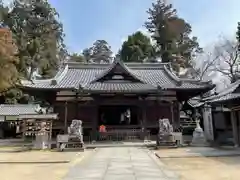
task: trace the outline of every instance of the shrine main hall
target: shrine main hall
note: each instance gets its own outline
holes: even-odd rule
[[[187,101],[191,98],[205,93],[214,87],[211,81],[203,81],[191,79],[186,79],[180,78],[174,74],[170,64],[166,63],[124,63],[118,59],[109,64],[100,64],[71,62],[67,62],[62,66],[54,77],[50,79],[34,79],[30,81],[26,80],[22,80],[22,89],[27,92],[39,98],[44,99],[53,107],[54,112],[58,114],[59,119],[53,122],[53,132],[55,136],[60,132],[65,131],[73,119],[77,119],[82,120],[83,126],[84,136],[88,136],[94,139],[95,135],[98,131],[99,126],[104,125],[107,130],[116,130],[120,129],[131,130],[146,130],[153,134],[157,134],[158,128],[158,119],[167,117],[175,130],[180,127],[180,116],[181,102]]]

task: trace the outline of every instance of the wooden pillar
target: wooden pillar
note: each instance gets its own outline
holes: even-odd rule
[[[180,126],[180,115],[179,102],[178,101],[174,101],[172,102],[173,110],[174,123],[174,127],[176,128],[179,128]]]
[[[175,124],[174,111],[174,102],[171,101],[170,104],[171,118],[171,122],[172,124],[174,130],[176,126]]]
[[[93,122],[92,126],[92,130],[91,137],[92,141],[96,141],[97,139],[98,124],[98,106],[97,104],[93,106],[93,111],[92,113],[93,117],[92,124]]]
[[[145,131],[146,131],[146,107],[144,104],[142,107],[142,126]]]
[[[237,121],[237,126],[238,138],[238,142],[240,146],[240,111],[239,110],[235,112],[238,114],[236,121]]]
[[[141,117],[142,121],[142,126],[143,134],[142,139],[144,140],[147,134],[147,130],[146,123],[147,120],[146,111],[147,106],[146,105],[145,99],[143,99],[141,105],[142,115],[142,119]]]
[[[76,93],[75,100],[75,112],[76,110],[75,115],[75,119],[78,119],[78,108],[79,110],[78,103],[78,93]]]
[[[64,133],[68,133],[67,120],[68,122],[68,103],[69,102],[65,101],[65,112],[64,125]]]
[[[238,132],[237,121],[236,116],[236,112],[235,111],[231,111],[231,115],[232,129],[233,134],[234,146],[237,147],[239,146]]]

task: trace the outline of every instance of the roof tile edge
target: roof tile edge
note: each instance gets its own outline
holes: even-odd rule
[[[174,73],[173,74],[173,70],[172,67],[170,63],[166,63],[166,65],[164,65],[164,68],[165,70],[172,79],[176,80],[178,84],[181,84],[183,82],[187,82],[197,84],[202,83],[200,84],[213,85],[212,81],[211,80],[207,81],[200,80],[200,79],[180,78]],[[167,67],[168,65],[169,67],[169,68]]]
[[[21,84],[24,85],[34,84],[49,83],[51,85],[57,85],[64,77],[67,73],[68,69],[68,65],[65,65],[64,70],[62,71],[58,71],[56,75],[52,78],[47,79],[33,80],[21,80]]]
[[[59,83],[66,75],[68,71],[68,65],[65,65],[64,70],[60,73],[59,74],[57,73],[55,77],[51,80],[51,85],[55,85]]]

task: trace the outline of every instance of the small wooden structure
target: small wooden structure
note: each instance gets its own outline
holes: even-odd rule
[[[23,138],[30,138],[28,137],[34,138],[35,146],[35,148],[40,149],[51,148],[52,132],[52,128],[53,120],[55,120],[59,117],[58,116],[57,114],[35,114],[31,115],[30,114],[26,115],[20,115],[18,119],[23,121]]]
[[[22,128],[21,130],[22,125],[22,121],[19,121],[19,115],[32,114],[39,114],[37,110],[40,108],[40,105],[36,104],[0,104],[0,138],[10,138],[8,137],[14,138],[21,137],[22,133]]]

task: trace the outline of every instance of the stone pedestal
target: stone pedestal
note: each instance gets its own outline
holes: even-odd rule
[[[49,144],[48,145],[48,141],[49,139],[47,134],[36,134],[36,138],[34,144],[34,149],[47,149]]]
[[[160,146],[164,145],[164,146],[173,144],[174,142],[173,132],[173,128],[169,121],[169,119],[159,119],[159,132],[157,138],[157,146]]]
[[[206,145],[206,140],[203,129],[200,127],[199,121],[196,121],[197,126],[194,131],[193,134],[192,142],[191,145],[196,146],[206,146],[207,144]]]

